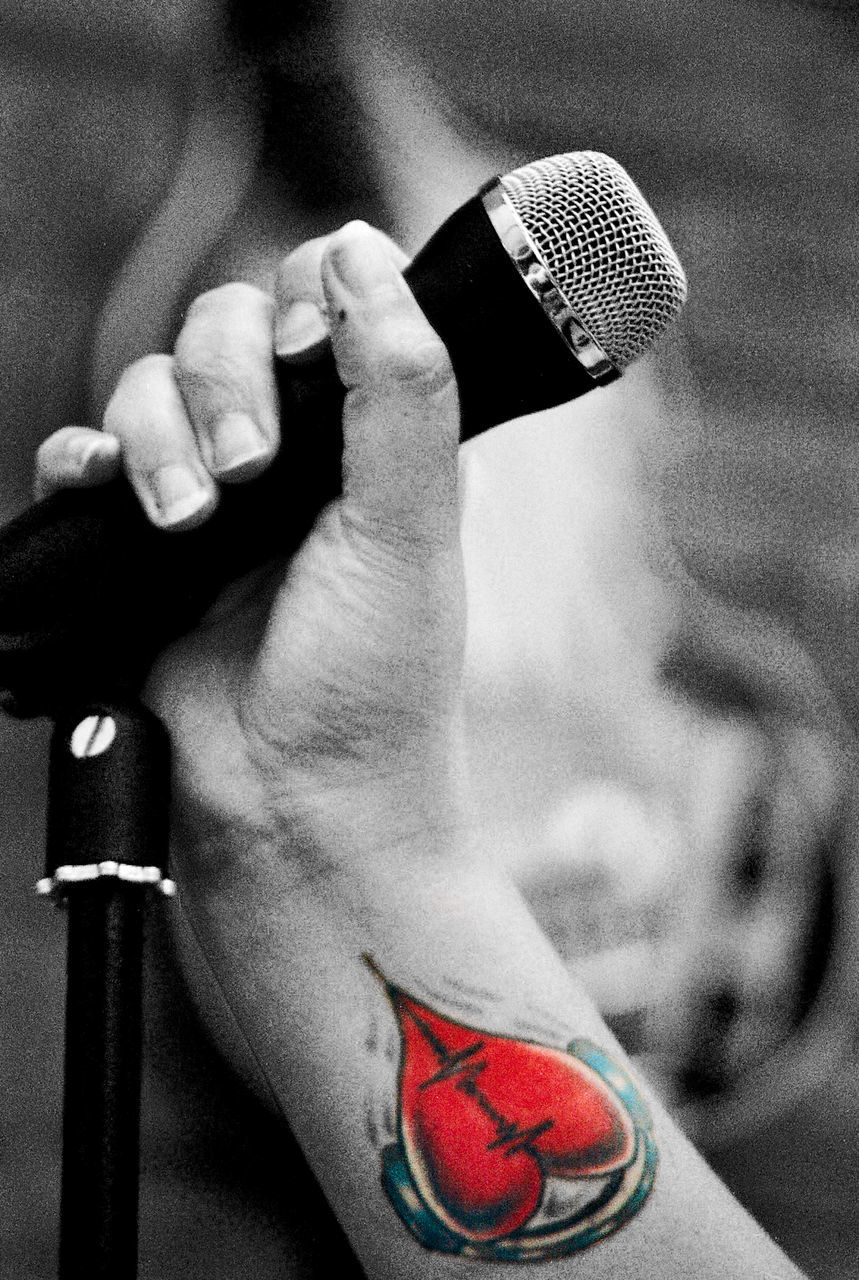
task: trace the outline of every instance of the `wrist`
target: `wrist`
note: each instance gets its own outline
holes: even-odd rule
[[[272,876],[293,886],[303,882],[321,884],[370,878],[393,863],[400,869],[461,858],[468,839],[454,754],[449,752],[416,755],[409,763],[377,761],[356,766],[355,761],[314,761],[313,767],[281,769],[279,776],[262,777],[255,770],[242,786],[183,795],[176,818],[177,869],[180,879],[204,894],[221,894],[239,876],[249,892],[271,893]]]
[[[463,813],[456,771],[450,759],[424,759],[378,762],[370,769],[341,768],[315,769],[311,776],[294,778],[283,802],[277,805],[276,820],[279,838],[292,857],[309,860],[314,866],[355,874],[368,873],[394,860],[403,868],[412,861],[443,860],[461,850],[465,839]]]

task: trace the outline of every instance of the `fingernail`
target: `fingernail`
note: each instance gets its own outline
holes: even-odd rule
[[[356,297],[362,299],[382,288],[388,289],[397,286],[399,276],[380,238],[363,223],[351,223],[335,236],[330,249],[330,264],[337,278],[347,291]]]
[[[214,494],[200,479],[191,468],[183,464],[170,464],[162,467],[149,476],[144,496],[149,513],[159,525],[173,527],[186,522],[196,515],[206,506],[214,503]]]
[[[306,350],[328,337],[328,327],[324,316],[319,306],[309,300],[301,299],[293,303],[284,313],[277,316],[275,326],[275,348],[278,355],[287,356]]]
[[[223,415],[213,424],[210,443],[212,469],[221,477],[228,477],[268,456],[271,451],[269,444],[252,418],[247,413],[235,411]]]

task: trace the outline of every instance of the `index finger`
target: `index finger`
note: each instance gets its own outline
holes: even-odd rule
[[[275,283],[275,349],[279,357],[288,361],[311,358],[328,338],[330,331],[325,293],[322,281],[322,263],[332,238],[328,235],[308,241],[288,255],[279,265]],[[392,240],[381,232],[377,232],[385,247],[395,268],[401,272],[410,262],[408,255]]]

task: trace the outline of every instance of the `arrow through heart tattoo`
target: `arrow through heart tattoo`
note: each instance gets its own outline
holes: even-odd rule
[[[369,958],[364,959],[383,985],[396,1017],[400,1035],[397,1140],[382,1150],[382,1184],[397,1212],[420,1243],[431,1250],[496,1261],[538,1261],[570,1254],[610,1235],[639,1210],[652,1188],[658,1159],[649,1112],[630,1076],[591,1041],[574,1039],[563,1050],[526,1040],[493,1035],[442,1015],[389,982]]]

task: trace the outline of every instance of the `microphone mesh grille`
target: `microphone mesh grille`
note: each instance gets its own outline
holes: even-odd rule
[[[631,178],[617,162],[602,153],[585,151],[554,156],[525,166],[501,178],[502,185],[555,282],[580,319],[613,362],[622,369],[643,352],[676,317],[685,302],[687,288],[684,272],[660,223]]]

